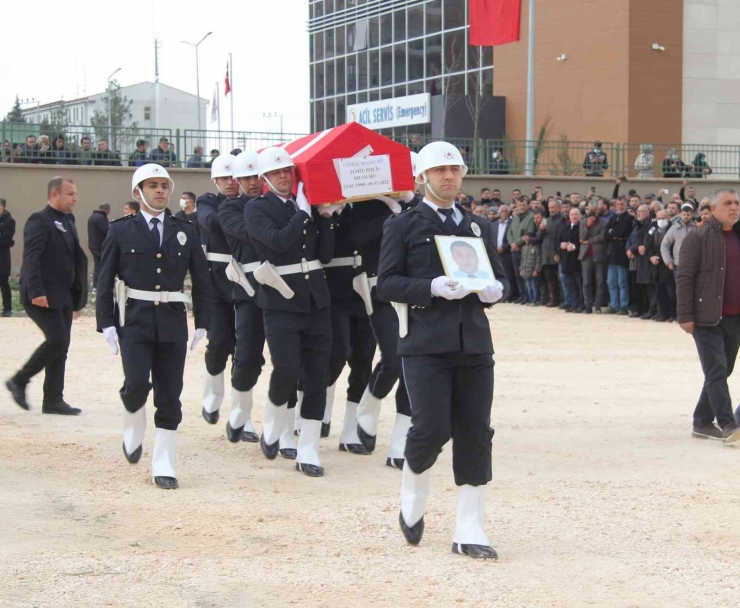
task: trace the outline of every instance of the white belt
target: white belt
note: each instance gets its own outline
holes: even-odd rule
[[[176,302],[191,303],[191,299],[190,295],[182,292],[150,291],[139,290],[126,287],[126,298],[162,303]]]
[[[232,256],[228,254],[213,253],[209,253],[205,254],[208,261],[224,263],[228,263],[232,260]]]
[[[285,275],[301,273],[306,273],[310,271],[322,269],[322,264],[317,260],[313,260],[311,261],[294,264],[281,266],[276,266],[275,269],[279,275]]]
[[[262,264],[259,262],[252,262],[254,263],[244,264],[240,264],[240,266],[244,272],[245,273],[252,273]]]
[[[371,288],[376,286],[378,281],[378,277],[376,276],[372,277],[371,276],[368,280],[368,283]]]
[[[323,265],[324,268],[341,267],[350,267],[357,268],[362,265],[362,255],[354,255],[356,256],[336,258],[332,259],[329,263]]]

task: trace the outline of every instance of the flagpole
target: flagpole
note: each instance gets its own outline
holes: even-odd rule
[[[234,76],[233,71],[233,64],[232,53],[229,53],[229,77],[230,99],[230,117],[231,121],[232,141],[232,150],[236,147],[234,144],[234,133],[235,129],[234,124],[234,97],[233,80]]]
[[[535,56],[535,0],[529,0],[528,46],[527,87],[526,139],[527,141],[526,156],[526,175],[533,175],[534,171],[534,114],[535,92],[534,70],[535,66],[534,62]]]
[[[221,125],[220,116],[220,108],[221,106],[220,101],[220,97],[219,84],[217,80],[216,84],[216,89],[215,93],[217,101],[217,130],[219,134],[218,136],[219,144],[219,151],[221,151],[222,143]]]

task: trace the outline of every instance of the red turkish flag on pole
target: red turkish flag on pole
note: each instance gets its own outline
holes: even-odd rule
[[[473,46],[496,46],[519,41],[520,33],[521,0],[469,0],[469,19],[470,23],[469,44]]]
[[[229,74],[229,65],[227,61],[226,71],[225,82],[225,87],[224,96],[227,97],[231,90]]]

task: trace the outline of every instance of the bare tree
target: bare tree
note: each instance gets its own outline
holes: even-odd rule
[[[468,74],[468,91],[464,99],[466,108],[473,122],[473,157],[476,171],[479,173],[486,168],[487,161],[486,154],[493,151],[487,151],[481,140],[480,131],[480,121],[483,111],[491,101],[491,95],[487,95],[484,89],[483,74],[481,68],[481,47],[471,47],[469,51],[473,66],[478,71]]]

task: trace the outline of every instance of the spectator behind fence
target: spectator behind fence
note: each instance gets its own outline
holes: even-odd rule
[[[194,148],[193,155],[187,160],[187,168],[204,168],[205,164],[203,161],[203,149],[201,146],[197,146]]]
[[[94,164],[95,154],[91,147],[91,140],[89,136],[83,135],[80,140],[80,147],[76,154],[78,164],[86,166]]]
[[[675,148],[669,149],[663,162],[663,178],[678,178],[683,177],[686,169],[686,165],[680,158]]]
[[[734,368],[740,342],[740,223],[740,201],[736,192],[728,189],[721,189],[712,196],[710,217],[700,228],[686,236],[681,251],[681,262],[677,276],[678,308],[677,320],[684,331],[693,335],[704,375],[703,387],[693,415],[693,436],[701,438],[723,439],[728,443],[740,440],[740,429],[735,419],[727,380]],[[721,430],[714,426],[715,419]]]
[[[51,149],[51,145],[50,138],[46,135],[41,135],[39,138],[39,155],[41,164],[56,164],[56,160],[53,152]]]
[[[9,140],[5,140],[4,145],[4,155],[5,162],[11,162],[10,160],[12,156],[12,148],[11,143]]]
[[[60,134],[53,137],[52,153],[55,160],[56,164],[74,165],[78,164],[77,157],[75,153],[67,149],[64,135]]]
[[[26,143],[20,155],[22,162],[32,164],[37,164],[41,162],[40,147],[37,143],[37,139],[35,135],[28,135],[26,138]]]
[[[602,142],[596,141],[594,144],[594,148],[586,154],[583,165],[587,177],[603,177],[605,170],[608,169],[608,159],[606,154],[602,149]]]
[[[93,279],[93,293],[97,293],[96,290],[98,275],[103,243],[107,235],[109,228],[109,222],[108,218],[111,209],[110,205],[106,203],[99,204],[98,210],[93,211],[88,220],[87,231],[88,229],[88,247],[93,257],[94,264]]]
[[[2,296],[2,317],[10,317],[12,313],[12,305],[11,290],[9,284],[9,278],[11,271],[11,260],[10,249],[15,245],[14,240],[16,228],[16,223],[6,208],[7,204],[5,199],[0,197],[0,292]]]
[[[220,151],[216,149],[212,149],[210,152],[210,157],[211,157],[210,161],[205,164],[205,167],[210,169],[214,160],[220,155]]]
[[[509,162],[504,157],[503,150],[499,149],[495,149],[492,154],[492,158],[489,169],[489,173],[492,175],[509,175]]]
[[[140,204],[136,201],[129,201],[124,205],[123,210],[123,216],[131,215],[135,215],[139,212],[140,208]]]
[[[150,162],[158,164],[164,167],[176,166],[176,154],[171,148],[169,141],[167,137],[161,137],[158,144],[158,147],[152,151],[150,158]]]
[[[648,231],[645,243],[648,258],[650,262],[653,281],[655,285],[657,315],[652,321],[660,322],[673,321],[675,317],[675,283],[673,274],[663,260],[661,254],[662,243],[671,225],[668,219],[666,210],[661,210],[656,215],[655,225]]]
[[[636,160],[634,166],[638,178],[652,179],[654,175],[654,163],[655,161],[653,153],[653,146],[650,144],[641,144],[641,151]]]
[[[130,156],[128,162],[128,167],[139,167],[149,162],[149,157],[147,153],[149,145],[147,141],[142,139],[136,141],[136,149]]]
[[[98,146],[93,163],[96,166],[121,166],[120,160],[117,154],[109,149],[107,139],[102,139],[98,141]]]
[[[690,165],[686,172],[686,176],[690,178],[706,178],[713,172],[706,159],[706,155],[703,153],[697,153],[694,160]]]

